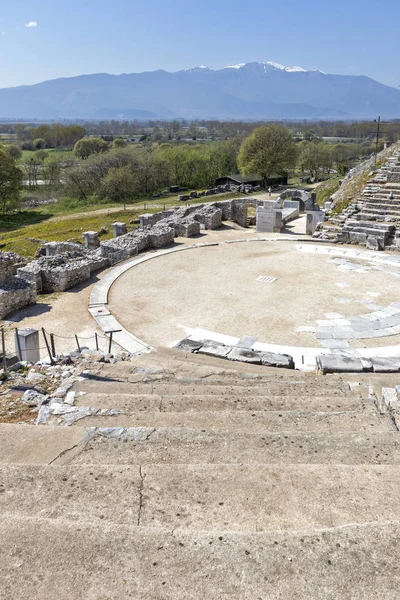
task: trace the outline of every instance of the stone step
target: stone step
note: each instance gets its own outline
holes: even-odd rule
[[[189,383],[185,384],[172,382],[168,383],[138,383],[119,381],[109,381],[88,380],[76,382],[72,390],[94,393],[102,392],[110,395],[133,393],[137,395],[148,394],[154,394],[168,396],[210,395],[244,397],[249,395],[254,396],[263,396],[297,394],[303,396],[307,395],[328,396],[343,395],[346,391],[346,385],[338,378],[338,385],[332,385],[324,381],[322,378],[308,381],[274,381],[260,385],[213,385],[201,383]]]
[[[393,428],[391,420],[386,416],[377,413],[355,412],[320,412],[316,413],[292,411],[199,411],[193,412],[142,412],[130,414],[122,414],[110,416],[91,415],[75,421],[79,426],[92,427],[114,427],[135,428],[139,427],[158,428],[180,428],[227,432],[250,433],[255,434],[283,432],[292,433],[306,433],[331,434],[345,432],[363,432],[367,434],[371,432],[391,432]],[[79,417],[83,414],[78,412]]]
[[[0,522],[2,566],[2,595],[6,599],[55,600],[88,600],[138,598],[149,600],[223,600],[267,599],[272,600],[325,600],[329,599],[397,600],[399,586],[400,538],[400,524],[396,522],[353,525],[310,532],[307,528],[293,532],[236,533],[219,529],[211,532],[175,531],[156,528],[103,523],[76,524],[62,520],[12,516]],[[328,500],[326,512],[333,508]]]
[[[346,229],[359,229],[360,231],[364,228],[371,229],[371,221],[353,220],[347,220],[345,226]],[[394,227],[392,223],[374,223],[373,229],[378,231],[382,233],[389,233],[393,231]]]
[[[386,222],[389,217],[393,226],[396,219],[400,219],[400,213],[397,215],[392,212],[391,213],[375,211],[366,210],[361,213],[359,213],[360,217],[363,221],[370,220],[373,224]],[[379,231],[382,236],[387,234],[387,232]]]
[[[66,428],[54,427],[40,427],[32,425],[0,424],[0,464],[49,464],[63,453],[73,448],[85,439],[87,432],[83,427]]]
[[[369,197],[365,203],[374,206],[376,205],[381,206],[386,206],[390,207],[395,208],[400,206],[400,198],[391,200],[387,198],[371,197]]]
[[[241,410],[255,411],[284,410],[300,410],[304,412],[333,411],[347,411],[371,409],[371,402],[363,400],[356,394],[330,396],[305,396],[291,395],[255,396],[249,395],[238,397],[227,395],[223,396],[217,395],[164,396],[155,394],[149,395],[89,393],[76,398],[74,405],[82,407],[87,406],[103,409],[113,408],[124,411],[135,412],[160,410],[162,412],[187,412],[201,410],[223,411],[228,410],[232,411]]]
[[[374,236],[386,240],[390,236],[390,232],[386,231],[382,231],[382,230],[375,227],[363,225],[359,227],[355,226],[348,226],[346,225],[343,229],[343,231],[355,234],[357,233]],[[372,222],[375,226],[376,224],[375,220]]]
[[[378,433],[353,433],[332,435],[320,434],[269,433],[255,434],[232,433],[195,429],[151,428],[87,428],[88,437],[85,442],[65,453],[57,459],[56,464],[125,464],[190,463],[197,464],[208,463],[212,464],[223,463],[276,463],[280,464],[297,463],[332,463],[355,464],[367,463],[378,464],[400,464],[400,437],[398,432]],[[43,431],[52,427],[41,427]]]
[[[397,210],[392,209],[394,208],[384,206],[382,207],[377,208],[372,206],[367,206],[362,209],[362,212],[358,214],[360,215],[365,214],[375,214],[379,215],[384,214],[384,216],[389,216],[391,215],[396,216],[400,215],[400,205]]]
[[[97,524],[108,522],[144,527],[149,526],[170,530],[185,529],[204,531],[226,530],[242,532],[316,530],[365,523],[395,521],[400,515],[400,485],[397,466],[343,465],[190,465],[171,465],[123,466],[116,468],[108,466],[0,466],[0,512],[3,521],[11,516],[38,517],[54,520],[63,519],[75,524],[91,522]]]
[[[87,379],[127,381],[135,383],[152,383],[156,384],[169,383],[179,383],[183,385],[202,382],[211,385],[240,385],[257,386],[276,381],[312,381],[320,381],[320,377],[313,374],[292,370],[267,367],[223,359],[216,357],[179,351],[181,363],[174,359],[169,368],[161,368],[157,370],[137,368],[134,362],[118,362],[113,365],[104,364],[101,368],[92,368],[88,371],[84,371],[82,376]],[[216,367],[196,363],[207,357],[208,362],[215,361]],[[330,384],[336,385],[339,379],[337,376]]]

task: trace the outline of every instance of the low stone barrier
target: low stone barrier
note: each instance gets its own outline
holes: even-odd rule
[[[324,374],[335,373],[361,373],[365,372],[384,373],[395,373],[400,372],[400,357],[372,357],[367,359],[355,356],[349,356],[343,353],[337,353],[335,354],[327,354],[321,355],[316,358],[317,365],[317,369]]]
[[[278,354],[270,352],[262,352],[249,349],[241,348],[237,346],[231,346],[210,340],[196,341],[186,338],[178,343],[174,348],[180,350],[187,352],[204,354],[233,361],[266,366],[271,367],[294,369],[294,362],[293,357],[285,354]]]

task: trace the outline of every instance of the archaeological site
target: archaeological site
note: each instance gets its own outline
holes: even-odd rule
[[[377,158],[370,158],[343,176],[338,190],[321,206],[311,186],[285,186],[271,192],[256,186],[227,199],[195,194],[179,198],[176,205],[141,214],[134,229],[129,218],[112,222],[112,237],[104,240],[97,230],[81,231],[81,241],[42,241],[33,259],[0,250],[0,317],[2,321],[2,353],[0,357],[0,415],[1,597],[5,600],[118,600],[128,598],[150,600],[398,600],[400,585],[400,478],[400,147],[394,144]],[[362,187],[353,192],[354,180],[366,173]]]

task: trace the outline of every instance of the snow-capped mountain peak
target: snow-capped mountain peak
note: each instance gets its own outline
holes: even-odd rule
[[[247,63],[240,63],[236,65],[228,66],[227,66],[222,69],[239,69],[247,65],[245,64]]]
[[[258,65],[263,66],[265,70],[274,69],[289,72],[307,72],[307,70],[299,66],[292,66],[288,67],[276,62],[272,61],[267,62],[251,63],[240,63],[235,65],[228,66],[223,69],[241,69],[248,66],[250,64]]]

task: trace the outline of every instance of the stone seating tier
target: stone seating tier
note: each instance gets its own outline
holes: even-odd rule
[[[398,594],[394,579],[400,559],[399,494],[400,436],[393,424],[396,412],[389,414],[384,403],[378,408],[368,394],[368,386],[347,383],[349,377],[266,370],[258,366],[221,362],[211,357],[161,351],[126,363],[85,365],[85,376],[74,384],[67,403],[61,402],[51,426],[2,424],[0,456],[2,567],[2,589],[5,598],[55,599],[134,598],[189,600],[229,598],[295,598],[299,600],[354,597],[354,589],[362,600],[395,599]],[[64,416],[87,408],[86,416],[66,428]]]

